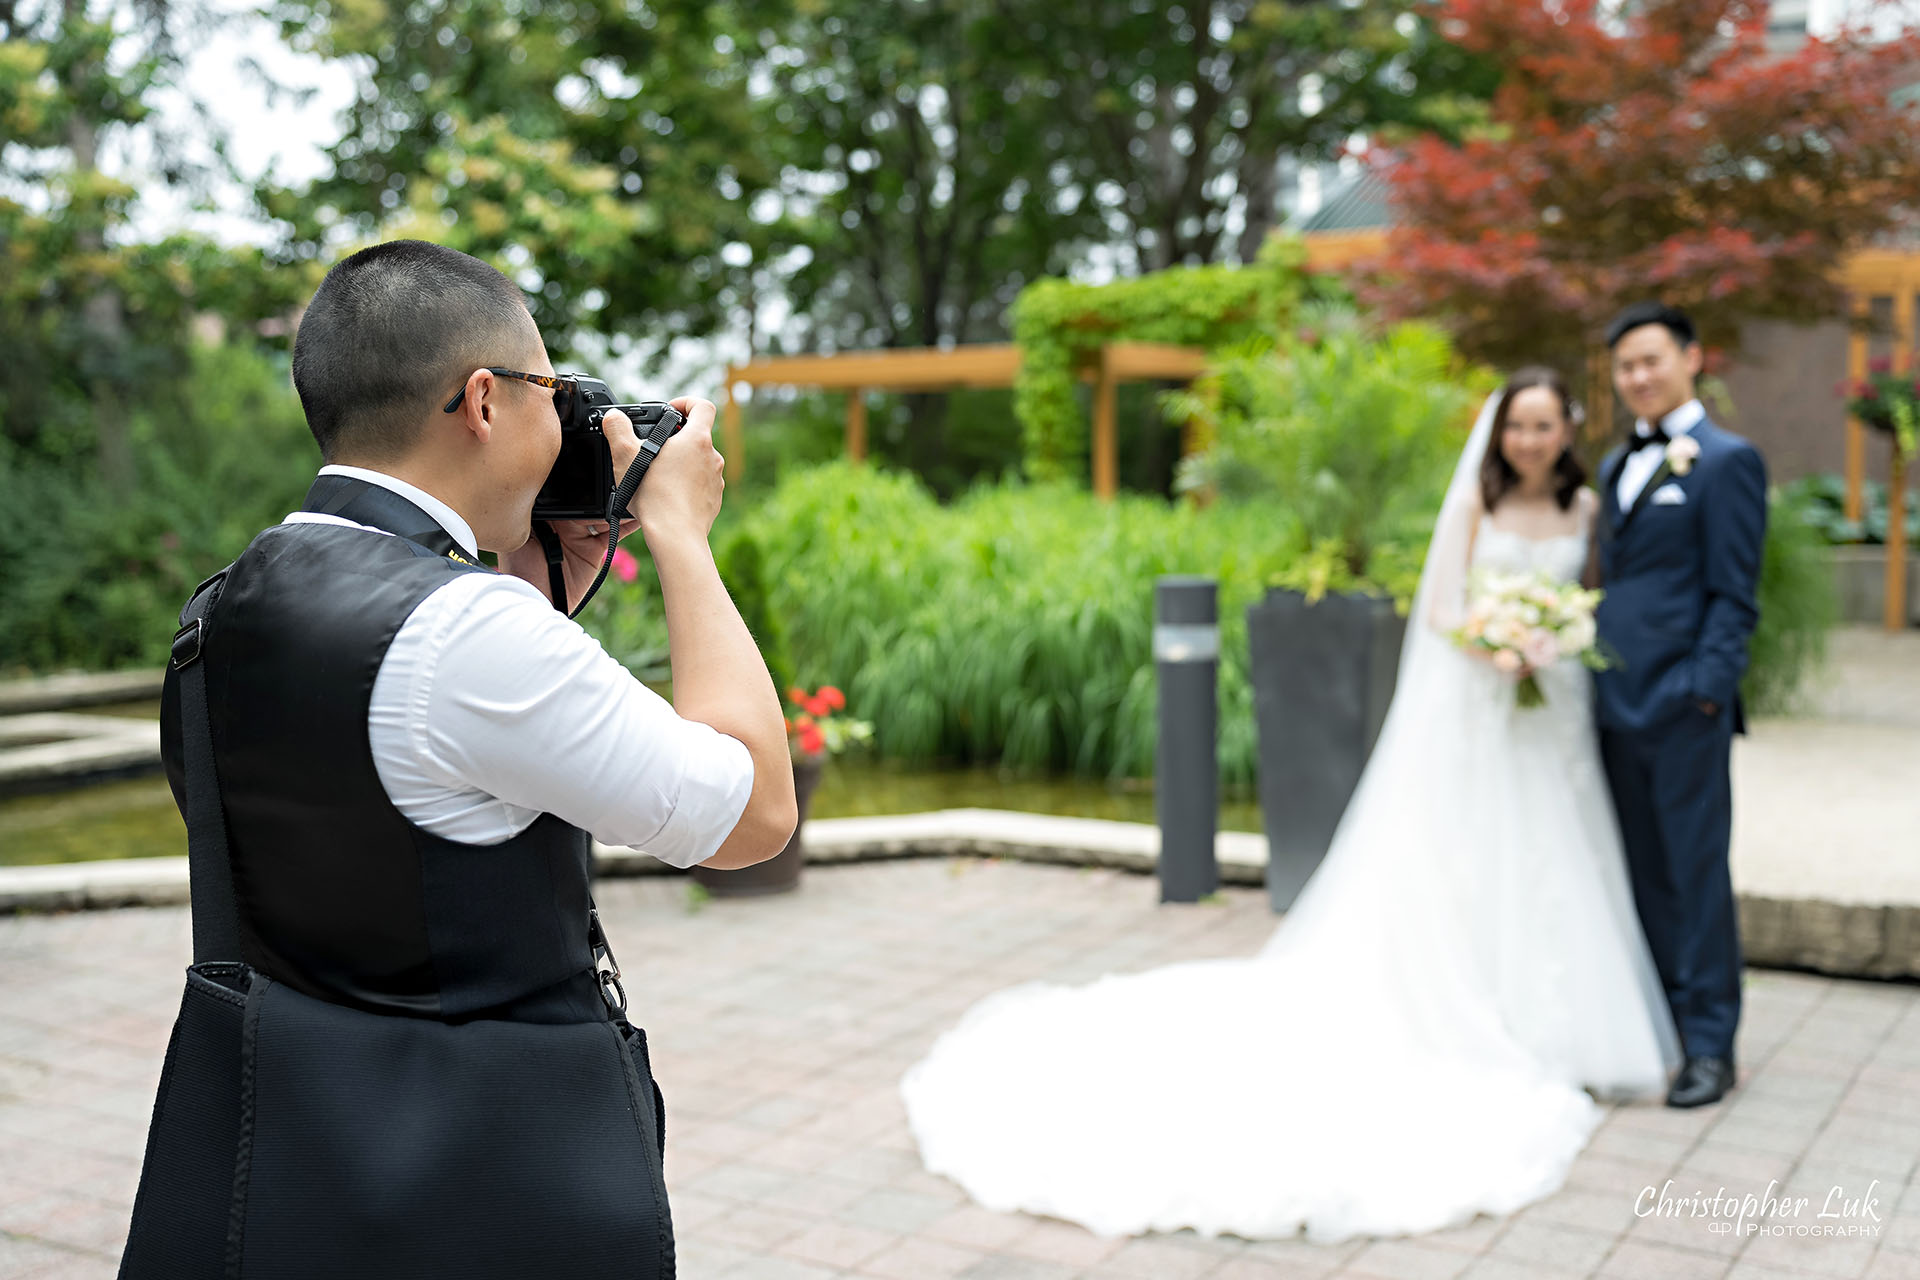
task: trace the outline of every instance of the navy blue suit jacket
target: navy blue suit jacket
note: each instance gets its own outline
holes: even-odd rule
[[[1701,453],[1686,476],[1672,475],[1664,464],[1625,513],[1617,503],[1618,479],[1627,454],[1624,445],[1608,455],[1601,469],[1601,583],[1606,593],[1597,613],[1599,636],[1621,665],[1595,676],[1596,716],[1601,728],[1644,733],[1698,712],[1702,701],[1733,708],[1736,728],[1744,729],[1744,709],[1738,696],[1758,615],[1757,595],[1767,518],[1767,475],[1760,453],[1744,439],[1704,419],[1690,433]]]

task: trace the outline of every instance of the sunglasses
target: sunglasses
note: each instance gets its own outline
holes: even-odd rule
[[[533,374],[500,367],[487,367],[486,371],[501,377],[522,380],[552,390],[554,404],[562,423],[568,423],[574,399],[579,391],[574,378]],[[454,413],[465,397],[465,385],[442,407],[445,413]]]

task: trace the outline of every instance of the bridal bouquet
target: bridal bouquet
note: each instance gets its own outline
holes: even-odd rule
[[[1578,661],[1591,670],[1604,670],[1609,664],[1598,647],[1594,614],[1603,593],[1540,574],[1477,572],[1470,581],[1465,622],[1451,637],[1466,651],[1490,653],[1496,669],[1519,677],[1516,694],[1517,705],[1524,708],[1540,707],[1545,701],[1536,673],[1562,661]]]

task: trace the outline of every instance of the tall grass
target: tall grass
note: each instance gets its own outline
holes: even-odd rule
[[[1298,532],[1278,509],[1246,505],[1198,510],[1143,496],[1103,503],[1074,488],[1003,483],[978,487],[951,506],[941,506],[913,479],[842,463],[790,475],[744,522],[763,550],[768,591],[782,619],[801,683],[842,683],[857,713],[875,722],[877,750],[905,762],[993,762],[1021,770],[1060,770],[1116,777],[1152,775],[1155,731],[1155,688],[1151,646],[1153,583],[1165,573],[1202,574],[1219,580],[1223,649],[1220,681],[1223,779],[1231,785],[1252,782],[1254,761],[1251,693],[1246,672],[1244,611],[1282,566]]]

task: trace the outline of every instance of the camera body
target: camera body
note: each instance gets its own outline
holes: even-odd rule
[[[605,381],[580,375],[566,375],[576,388],[561,422],[561,449],[554,465],[536,497],[531,515],[538,520],[597,520],[606,518],[616,484],[610,444],[602,428],[605,414],[618,409],[630,419],[636,434],[643,442],[658,429],[664,428],[661,441],[684,425],[684,416],[665,402],[616,404]]]

